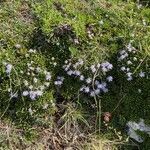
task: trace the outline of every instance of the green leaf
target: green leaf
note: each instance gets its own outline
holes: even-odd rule
[[[77,49],[73,47],[69,47],[69,51],[71,52],[71,55],[75,56],[77,54],[78,50]]]

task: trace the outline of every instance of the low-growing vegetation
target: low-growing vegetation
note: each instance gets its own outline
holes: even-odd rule
[[[59,150],[83,149],[87,150],[128,149],[137,149],[148,150],[150,147],[150,133],[148,125],[150,125],[150,55],[150,12],[149,1],[100,0],[45,0],[41,1],[37,0],[25,0],[7,1],[0,1],[0,120],[0,149],[10,149],[14,150],[18,149],[41,150],[46,149]],[[140,119],[144,119],[144,129],[135,128],[140,130],[131,136],[131,131],[128,125],[129,121],[139,122]],[[136,133],[140,136],[142,142],[137,141],[135,137]],[[145,128],[149,131],[143,132]]]

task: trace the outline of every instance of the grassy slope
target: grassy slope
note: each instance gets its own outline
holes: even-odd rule
[[[150,32],[149,20],[150,14],[150,9],[143,7],[139,10],[134,2],[108,1],[110,2],[102,1],[101,2],[95,1],[83,1],[61,0],[53,6],[53,0],[45,0],[41,2],[36,1],[30,2],[31,1],[25,2],[18,0],[19,1],[1,2],[0,7],[0,40],[1,47],[0,60],[6,60],[12,63],[19,72],[24,67],[27,62],[34,60],[43,68],[47,68],[52,70],[49,60],[53,55],[59,65],[66,59],[72,57],[75,59],[82,58],[86,60],[86,65],[92,64],[94,62],[100,62],[103,60],[108,59],[112,62],[117,63],[114,58],[119,50],[123,48],[130,40],[134,40],[134,46],[140,51],[137,57],[144,58],[146,54],[148,56],[147,63],[149,63],[149,58],[150,54],[149,50],[150,40],[149,36]],[[112,90],[102,98],[102,112],[106,111],[113,112],[113,119],[110,126],[117,127],[117,129],[124,128],[125,123],[130,120],[137,120],[140,118],[144,118],[146,122],[150,123],[149,117],[150,113],[149,92],[149,82],[140,79],[133,83],[126,83],[126,81],[122,80],[122,76],[113,71],[116,82],[112,86]],[[15,115],[8,111],[8,115],[17,124],[22,123],[24,128],[30,131],[31,127],[27,125],[29,124],[33,125],[30,119],[35,119],[39,125],[46,126],[52,125],[51,120],[47,121],[44,117],[47,118],[49,115],[53,117],[53,113],[57,108],[52,108],[50,102],[50,108],[45,113],[41,108],[45,103],[49,103],[50,98],[55,99],[50,92],[51,88],[42,98],[34,103],[26,102],[21,108],[22,101],[15,104],[17,113]],[[79,86],[70,81],[70,85],[67,83],[62,90],[63,96],[67,99],[71,99],[76,88],[70,88]],[[72,27],[74,31],[69,36],[59,35],[56,34],[59,27],[66,23]],[[78,108],[82,113],[82,115],[87,114],[87,116],[93,115],[93,111],[89,113],[83,105],[88,105],[89,107],[93,100],[87,104],[82,102],[84,100],[86,101],[90,99],[82,97],[80,101],[82,108]],[[8,89],[4,86],[4,90],[0,89],[1,97],[0,96],[2,111],[3,114],[9,101],[3,102],[7,97],[4,91]],[[26,59],[24,57],[30,47],[38,49],[39,53],[31,58]],[[36,110],[35,116],[31,117],[27,111],[30,107]],[[87,34],[87,29],[94,33],[94,37],[90,39]],[[56,74],[60,72],[60,65],[52,71]],[[147,144],[140,145],[143,149],[147,149],[148,142],[149,138],[146,138]],[[14,73],[14,80],[16,83],[15,88],[18,88],[19,83]],[[81,44],[77,45],[72,40],[78,38],[80,43]],[[84,120],[75,113],[74,117],[84,122]],[[21,44],[22,48],[18,50],[15,47],[16,44]],[[143,90],[142,94],[138,94],[137,90],[139,87]],[[19,73],[19,78],[21,79],[26,78]],[[14,104],[12,103],[9,110],[13,110]],[[147,21],[147,26],[143,25],[143,20]],[[32,138],[33,132],[29,133],[28,137]],[[105,24],[101,24],[101,19]]]

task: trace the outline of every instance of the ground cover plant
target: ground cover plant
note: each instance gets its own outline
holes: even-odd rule
[[[71,149],[139,149],[148,150],[150,147],[150,135],[142,132],[137,133],[142,136],[143,142],[137,142],[133,138],[129,138],[129,130],[126,125],[130,121],[138,122],[142,117],[147,125],[150,125],[150,91],[150,10],[148,1],[141,1],[105,0],[100,1],[82,0],[46,0],[40,1],[36,0],[30,1],[26,0],[6,1],[0,2],[0,116],[1,120],[0,133],[0,149],[7,149]]]

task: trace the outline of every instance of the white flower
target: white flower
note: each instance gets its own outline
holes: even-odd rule
[[[132,47],[128,48],[129,53],[130,52],[134,51],[133,50]]]
[[[78,60],[78,61],[80,65],[83,65],[84,61],[81,59]]]
[[[36,68],[37,73],[41,72],[41,68],[39,67]]]
[[[52,56],[51,60],[55,60],[54,56],[53,58]]]
[[[101,84],[99,84],[98,83],[97,88],[102,89],[103,87],[103,85]]]
[[[135,54],[137,52],[134,50],[131,52]]]
[[[134,37],[136,35],[133,33],[131,33],[131,37]]]
[[[93,91],[91,91],[90,94],[91,97],[94,97],[95,96],[95,92]]]
[[[126,52],[127,51],[123,50],[119,52],[121,54],[119,55],[124,55]]]
[[[43,86],[38,87],[42,90],[46,89],[44,88],[46,87],[42,85]],[[46,86],[46,84],[50,82],[46,82],[45,84]]]
[[[42,72],[46,75],[48,72],[45,70]]]
[[[97,67],[98,68],[101,66],[98,62]]]
[[[129,77],[131,77],[132,73],[130,72],[128,72],[127,75]]]
[[[91,70],[95,68],[95,65],[92,65],[90,68]]]
[[[106,67],[110,70],[114,67],[112,66],[114,65],[110,64]]]
[[[106,69],[108,68],[103,67],[102,66],[102,71],[105,72],[109,71]]]
[[[82,75],[80,75],[80,80],[83,81],[84,80],[84,76]]]
[[[142,8],[142,4],[137,4],[137,8],[139,9]]]
[[[143,19],[143,25],[146,26],[147,24],[146,25],[146,20]]]
[[[69,63],[68,62],[68,60],[65,60],[65,64]]]
[[[13,90],[10,88],[8,88],[7,91],[10,92]]]
[[[70,70],[66,72],[68,73],[67,74],[71,76],[73,73],[73,72],[74,71]]]
[[[31,99],[34,100],[36,99],[37,95],[38,94],[34,91],[30,91],[29,94]]]
[[[28,52],[31,53],[36,53],[36,50],[31,49],[30,48]]]
[[[10,74],[13,66],[11,64],[7,64],[6,67],[6,73],[9,74]]]
[[[23,91],[22,95],[25,96],[26,96],[30,93],[27,91]]]
[[[125,54],[120,56],[119,59],[119,60],[123,60],[127,57],[127,53],[125,53]]]
[[[80,93],[81,92],[85,89],[81,87],[80,89]]]
[[[65,66],[64,70],[67,71],[69,70],[69,66]]]
[[[62,76],[58,76],[57,79],[63,81],[64,81],[64,77]]]
[[[55,66],[58,64],[55,62],[52,64]]]
[[[47,109],[48,108],[48,104],[45,104],[43,107],[43,109]]]
[[[80,89],[80,91],[83,91],[84,90],[86,86],[84,84]]]
[[[92,79],[91,78],[87,78],[86,81],[86,83],[90,84],[92,81]]]
[[[36,92],[37,97],[38,96],[42,96],[43,92],[44,91],[38,90]]]
[[[133,79],[132,76],[130,76],[126,79],[129,81],[131,81]]]
[[[113,67],[113,65],[108,62],[105,62],[101,64],[102,68],[102,71],[105,72],[106,72],[112,69]]]
[[[29,84],[27,80],[24,80],[23,82],[25,86],[28,86]]]
[[[125,71],[126,69],[123,65],[121,68],[121,71]]]
[[[140,62],[144,61],[142,60],[144,59],[140,59]]]
[[[49,87],[50,83],[49,82],[45,82],[44,85],[47,87]]]
[[[62,85],[62,81],[55,81],[54,84],[57,85]]]
[[[24,73],[21,69],[20,73],[23,74]]]
[[[131,52],[134,50],[134,49],[131,44],[130,42],[127,47],[128,51]]]
[[[140,89],[138,89],[138,92],[141,93],[143,91]]]
[[[77,70],[75,72],[74,70],[74,74],[77,76],[80,76],[81,72]]]
[[[28,109],[28,110],[31,115],[33,114],[33,112],[31,108]]]
[[[79,44],[79,43],[78,39],[74,39],[75,44]]]
[[[105,87],[107,86],[106,82],[102,82],[102,83],[97,85],[97,88],[103,90],[104,93],[105,91],[105,93],[109,90]]]
[[[55,81],[54,84],[57,85],[58,85],[58,81]]]
[[[84,89],[85,93],[89,93],[90,89],[89,87],[85,87]]]
[[[33,89],[33,86],[31,85],[30,84],[29,89]]]
[[[137,58],[135,57],[132,58],[134,59],[132,60],[137,61]]]
[[[51,80],[51,76],[49,72],[47,72],[46,76],[46,80],[49,80],[47,81]]]
[[[127,68],[126,70],[127,72],[130,71],[130,68]]]
[[[127,61],[128,66],[129,65],[133,63],[129,60],[130,61]]]
[[[104,88],[102,89],[104,93],[107,93],[108,91],[108,89],[106,88]]]
[[[38,79],[36,78],[33,79],[34,83],[37,83]]]
[[[105,24],[104,23],[103,20],[99,21],[100,26],[101,25]]]
[[[106,82],[102,82],[103,87],[106,87],[107,86]]]
[[[94,69],[91,69],[94,74],[96,72],[96,68],[92,68]]]
[[[34,71],[34,67],[29,67],[30,70]]]
[[[113,81],[113,77],[112,76],[108,76],[107,79],[108,83],[109,82]]]
[[[8,64],[4,61],[1,63],[6,66]]]
[[[140,77],[145,77],[145,72],[142,72],[142,70],[139,74]]]
[[[15,46],[18,50],[19,48],[20,50],[21,46],[20,44],[16,44]]]
[[[79,64],[80,63],[76,63],[72,66],[76,69]]]
[[[100,93],[100,89],[97,89],[94,91],[96,95],[99,95]]]

